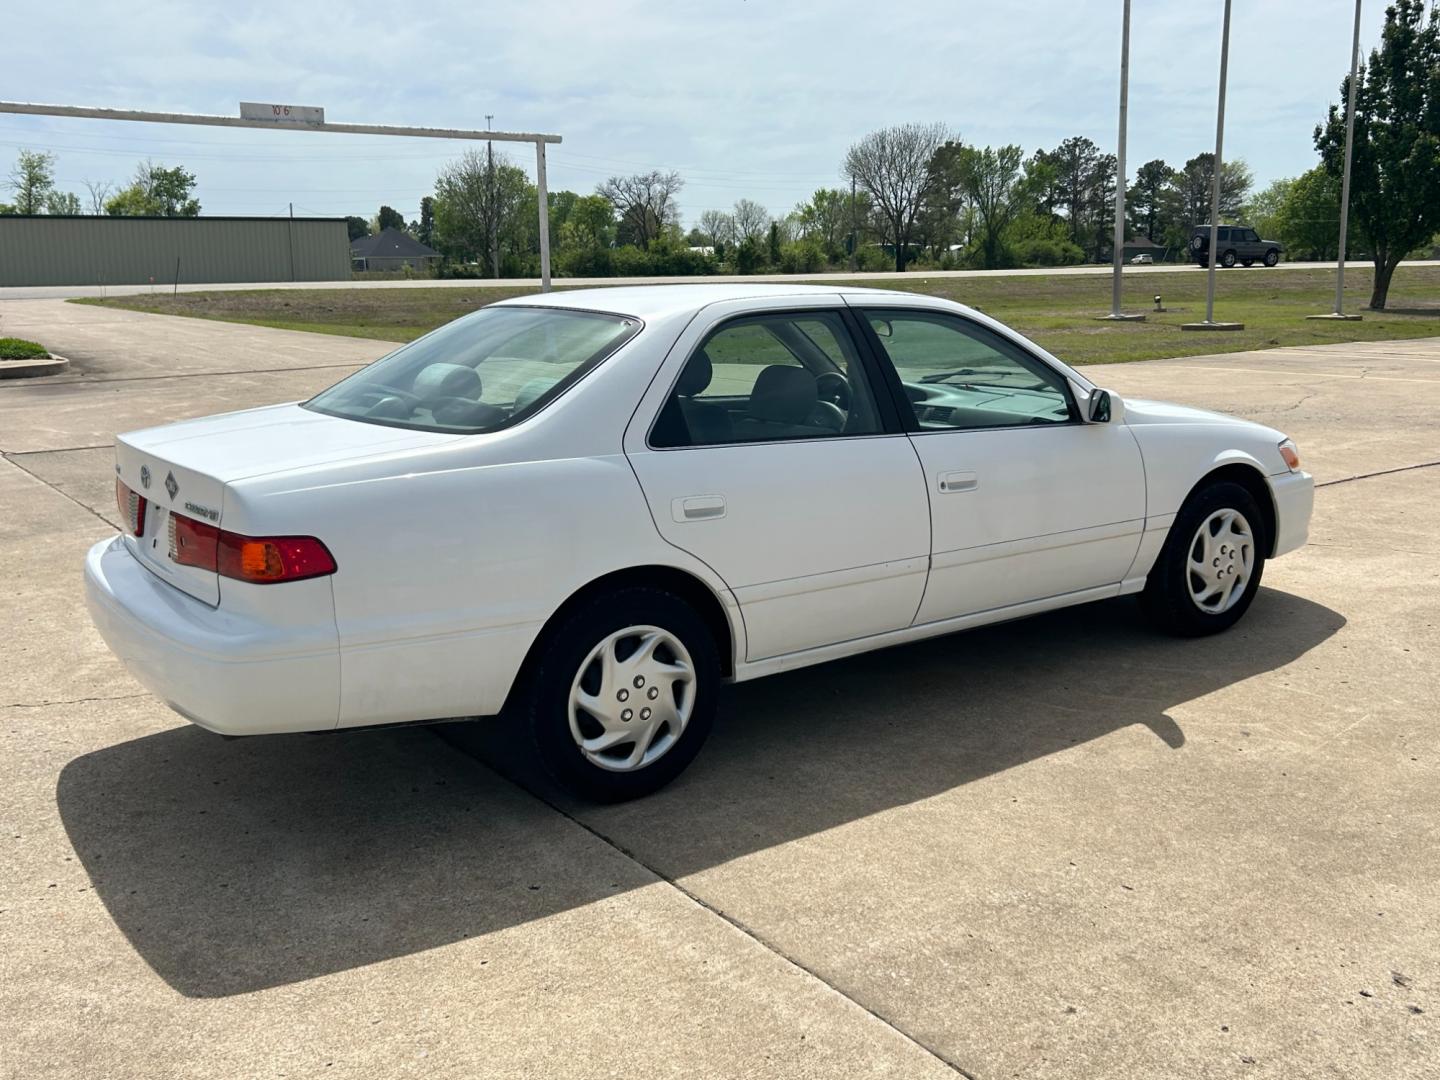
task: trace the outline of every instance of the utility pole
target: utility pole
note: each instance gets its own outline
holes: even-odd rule
[[[289,253],[290,279],[293,283],[296,279],[295,274],[293,237],[293,202],[289,202],[289,216],[287,224],[287,234]]]
[[[1123,0],[1119,113],[1116,164],[1115,216],[1113,246],[1112,306],[1110,314],[1101,318],[1114,321],[1144,321],[1145,315],[1126,315],[1121,312],[1121,303],[1125,222],[1126,151],[1131,0]]]
[[[1311,316],[1307,318],[1358,321],[1362,319],[1360,314],[1346,315],[1343,311],[1343,296],[1346,256],[1354,125],[1355,121],[1361,15],[1362,0],[1356,0],[1352,41],[1350,76],[1347,95],[1346,131],[1339,227],[1336,296],[1332,314]]]
[[[1243,330],[1245,324],[1233,322],[1216,323],[1214,317],[1215,277],[1219,260],[1218,239],[1221,188],[1223,169],[1223,136],[1232,0],[1225,0],[1223,15],[1215,149],[1213,163],[1208,264],[1206,317],[1204,322],[1182,324],[1182,330]]]
[[[493,155],[493,142],[487,140],[487,241],[492,269],[492,277],[498,278],[498,216],[495,191],[495,169]],[[487,130],[490,130],[493,114],[486,114]]]
[[[851,211],[852,225],[850,249],[850,268],[853,273],[856,269],[858,264],[858,223],[856,193],[856,179],[852,174],[851,183]]]

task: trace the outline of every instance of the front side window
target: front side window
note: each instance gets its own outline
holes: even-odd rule
[[[726,322],[709,334],[688,359],[652,430],[650,445],[663,448],[874,434],[882,429],[868,382],[848,330],[838,313],[827,311],[750,316]]]
[[[1076,415],[1063,377],[1009,340],[977,324],[945,314],[913,311],[873,311],[866,313],[882,347],[899,376],[918,430],[974,429],[1069,423]]]
[[[394,426],[471,435],[498,429],[533,414],[639,331],[639,320],[620,316],[550,307],[491,306],[457,320],[379,360],[304,403],[305,408],[341,417]]]

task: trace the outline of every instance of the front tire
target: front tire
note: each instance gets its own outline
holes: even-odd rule
[[[1161,630],[1179,636],[1195,637],[1222,632],[1237,623],[1251,604],[1261,581],[1269,541],[1260,508],[1247,488],[1230,481],[1216,481],[1198,490],[1187,500],[1173,523],[1165,544],[1149,575],[1141,603],[1151,621]]]
[[[1272,249],[1266,252],[1263,260],[1265,267],[1273,268],[1278,264],[1280,256],[1278,251]]]
[[[713,726],[720,673],[718,650],[710,629],[690,605],[666,591],[647,587],[625,587],[590,598],[548,633],[528,689],[526,716],[531,743],[543,767],[561,786],[586,799],[611,803],[648,795],[675,779],[695,758]]]

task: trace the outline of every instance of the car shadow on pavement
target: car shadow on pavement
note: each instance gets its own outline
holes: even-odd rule
[[[520,765],[500,722],[227,741],[187,725],[83,755],[61,770],[56,798],[67,833],[108,912],[147,963],[179,993],[193,997],[227,996],[305,980],[495,932],[576,908],[655,881],[650,869],[674,878],[930,796],[1137,724],[1149,729],[1167,755],[1186,741],[1166,710],[1293,661],[1335,633],[1346,620],[1328,607],[1265,588],[1240,626],[1220,637],[1181,642],[1145,630],[1130,601],[1112,601],[879,652],[729,688],[715,735],[688,774],[652,798],[614,807],[578,806]],[[550,803],[619,846],[603,843],[545,804]],[[518,782],[516,787],[475,766],[475,756]]]

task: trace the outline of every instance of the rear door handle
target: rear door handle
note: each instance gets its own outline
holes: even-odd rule
[[[722,495],[699,495],[672,499],[672,519],[678,523],[682,523],[722,518],[726,515],[726,502]]]
[[[970,470],[942,472],[938,479],[938,486],[941,493],[957,493],[975,490],[978,486],[978,479],[975,472]]]

